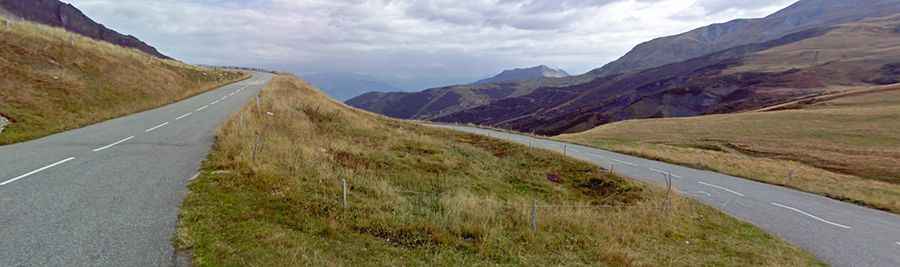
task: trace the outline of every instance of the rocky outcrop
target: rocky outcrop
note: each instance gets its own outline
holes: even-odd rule
[[[10,121],[4,117],[2,116],[0,116],[0,133],[2,133],[5,128],[9,123]]]
[[[640,44],[621,58],[591,72],[599,77],[652,68],[683,61],[747,44],[760,43],[778,39],[786,35],[814,28],[831,26],[861,20],[866,18],[886,16],[900,12],[900,0],[801,0],[785,9],[764,18],[756,19],[741,19],[699,28],[686,33],[661,38]]]
[[[38,23],[61,28],[98,40],[126,47],[134,48],[159,58],[171,59],[161,53],[155,48],[130,35],[124,35],[108,28],[92,20],[75,7],[70,4],[64,3],[57,0],[0,0],[0,9],[18,18]]]

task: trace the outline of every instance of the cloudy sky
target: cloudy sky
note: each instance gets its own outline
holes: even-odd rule
[[[738,18],[762,17],[792,4],[793,0],[384,0],[65,0],[75,5],[89,16],[113,29],[139,37],[169,55],[191,63],[261,66],[300,73],[319,72],[350,72],[364,74],[411,89],[421,87],[473,81],[496,73],[503,69],[544,64],[562,68],[571,73],[582,73],[598,67],[621,56],[638,43],[658,37],[680,33],[694,28]]]

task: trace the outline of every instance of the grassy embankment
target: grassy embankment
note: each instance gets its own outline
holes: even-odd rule
[[[277,76],[261,94],[263,112],[250,104],[221,128],[216,145],[183,205],[176,241],[178,248],[192,251],[196,266],[321,266],[498,265],[715,266],[806,266],[819,264],[812,256],[753,227],[693,201],[672,195],[670,212],[663,212],[666,196],[662,189],[624,180],[590,165],[555,154],[493,139],[422,126],[377,116],[336,103],[305,83],[289,76]],[[538,232],[529,229],[532,200],[541,205],[563,205],[592,207],[541,207],[538,212]],[[341,177],[350,181],[349,209],[341,208]],[[558,183],[547,180],[547,173],[559,174],[562,180]]]
[[[686,118],[635,120],[605,125],[583,133],[560,136],[558,139],[590,145],[611,150],[720,172],[798,189],[893,212],[900,213],[900,90],[887,91],[881,90],[874,93],[848,96],[815,103],[795,103],[784,107],[796,109],[770,112],[759,112]]]
[[[0,104],[0,115],[11,119],[13,123],[0,134],[0,145],[33,139],[132,113],[165,105],[247,77],[244,73],[206,69],[170,60],[160,60],[139,51],[101,42],[59,29],[26,22],[7,23],[0,17]]]

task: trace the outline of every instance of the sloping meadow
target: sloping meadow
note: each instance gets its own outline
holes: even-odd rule
[[[199,177],[190,186],[191,192],[184,203],[175,242],[180,249],[193,253],[193,262],[199,266],[264,266],[481,265],[736,266],[806,266],[819,264],[812,256],[750,226],[690,200],[666,194],[665,190],[625,180],[591,165],[555,154],[480,136],[470,135],[390,119],[346,107],[292,76],[276,76],[261,94],[259,103],[248,105],[221,128],[216,145]]]
[[[0,117],[6,117],[11,122],[0,135],[0,145],[29,140],[168,104],[247,77],[244,73],[201,68],[172,60],[162,60],[136,50],[98,41],[60,29],[22,21],[8,21],[0,16],[0,96]]]

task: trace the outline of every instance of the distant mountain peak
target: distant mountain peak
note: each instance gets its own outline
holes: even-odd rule
[[[561,78],[570,76],[568,73],[561,69],[557,69],[544,65],[537,66],[526,68],[517,68],[509,70],[505,70],[493,77],[476,82],[475,84],[482,84],[503,82],[507,82],[538,79],[545,78]]]

